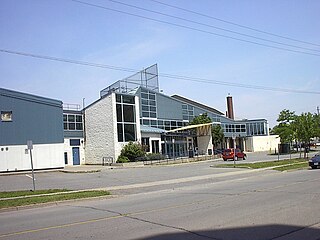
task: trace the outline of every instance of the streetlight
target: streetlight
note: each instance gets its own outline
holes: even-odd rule
[[[175,140],[173,137],[172,141],[173,145],[173,158],[175,162]]]

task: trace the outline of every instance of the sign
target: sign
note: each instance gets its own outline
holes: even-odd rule
[[[27,142],[27,146],[29,150],[32,150],[33,148],[33,144],[32,140],[28,140]]]

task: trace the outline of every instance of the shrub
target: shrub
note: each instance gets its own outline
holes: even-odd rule
[[[148,161],[149,160],[163,160],[164,158],[164,156],[159,153],[150,153],[146,155]]]
[[[125,156],[120,155],[117,160],[118,163],[124,163],[129,162],[129,159]]]
[[[141,144],[137,143],[130,142],[126,145],[125,145],[121,151],[121,156],[128,158],[130,162],[136,161],[136,159],[140,157],[144,157],[145,155],[145,151],[143,149]]]

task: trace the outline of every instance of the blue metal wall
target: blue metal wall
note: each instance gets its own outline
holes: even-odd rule
[[[61,101],[45,98],[23,93],[13,91],[0,88],[0,111],[12,111],[12,122],[2,122],[0,118],[0,145],[4,146],[9,145],[23,145],[27,143],[27,140],[32,140],[34,144],[63,143],[63,116],[62,103]]]

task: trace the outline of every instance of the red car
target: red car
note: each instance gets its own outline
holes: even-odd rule
[[[222,157],[224,161],[227,161],[229,159],[233,160],[234,158],[234,149],[230,148],[231,149],[225,149],[223,152]],[[237,161],[239,157],[240,158],[244,160],[246,159],[246,154],[242,151],[240,149],[236,149],[235,161],[236,159]]]

